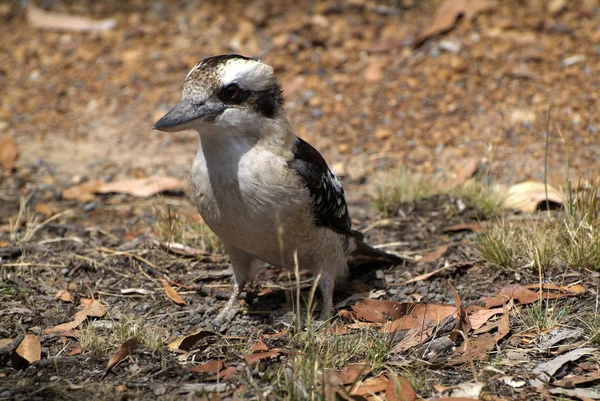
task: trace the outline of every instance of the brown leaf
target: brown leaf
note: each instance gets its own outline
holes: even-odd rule
[[[267,345],[261,340],[263,339],[259,339],[259,341],[252,346],[251,349],[251,353],[255,353],[263,351],[268,351],[269,349]]]
[[[561,286],[551,283],[544,283],[541,285],[541,290],[552,290],[566,293],[579,294],[584,294],[587,290],[583,285],[579,284]],[[538,284],[530,284],[523,287],[530,289],[540,289],[540,285]]]
[[[455,172],[453,178],[443,184],[439,185],[441,189],[446,190],[451,189],[463,184],[474,175],[477,171],[479,164],[479,158],[473,157],[464,161]]]
[[[168,344],[168,349],[172,351],[188,351],[199,341],[204,338],[212,336],[217,336],[218,334],[214,332],[206,330],[200,330],[196,332],[186,336],[180,338]]]
[[[515,303],[511,300],[506,307],[506,309],[503,307],[494,308],[490,309],[481,309],[477,311],[472,314],[468,315],[471,325],[472,329],[476,330],[483,326],[491,317],[500,314],[504,313],[511,310],[514,304]]]
[[[76,355],[81,354],[82,350],[81,346],[78,345],[74,348],[67,354],[71,356],[72,356]]]
[[[199,373],[211,373],[215,374],[222,370],[225,366],[224,361],[222,360],[211,360],[204,363],[188,368],[188,371]]]
[[[396,353],[400,353],[408,350],[414,347],[422,344],[430,339],[437,325],[436,322],[429,320],[425,320],[418,325],[408,330],[408,331],[404,337],[400,342],[396,344],[393,350]]]
[[[180,296],[177,292],[168,282],[168,281],[163,278],[159,278],[165,290],[166,295],[174,302],[177,304],[182,305],[186,305],[186,303]]]
[[[332,369],[325,370],[323,374],[323,395],[325,401],[336,401],[336,395],[341,385],[340,374],[339,376],[338,372]]]
[[[41,345],[38,336],[31,334],[27,334],[23,339],[17,348],[13,352],[11,358],[12,367],[15,369],[22,369],[26,367],[30,364],[41,359]]]
[[[432,23],[417,36],[415,45],[419,45],[429,38],[435,35],[446,32],[454,27],[459,16],[463,16],[467,20],[472,20],[480,13],[494,9],[497,3],[487,0],[445,0],[438,8],[435,13]]]
[[[369,322],[383,323],[390,319],[394,320],[406,315],[409,308],[414,307],[414,304],[391,301],[387,301],[365,298],[354,305],[352,307],[358,318],[364,319]]]
[[[372,371],[369,365],[365,363],[359,363],[357,364],[352,364],[345,367],[341,370],[340,374],[341,384],[345,385],[355,383],[358,378],[362,376],[365,376]]]
[[[381,331],[389,333],[397,331],[406,330],[418,327],[428,320],[433,323],[438,324],[447,318],[453,315],[457,312],[457,307],[454,305],[442,305],[418,303],[410,303],[406,310],[407,312],[405,316],[401,316],[393,321],[385,324]]]
[[[600,370],[596,370],[594,371],[588,372],[582,375],[570,375],[560,380],[553,382],[553,386],[562,387],[566,387],[571,388],[577,385],[596,381],[600,381]]]
[[[278,350],[273,350],[271,351],[260,352],[246,355],[245,354],[244,358],[248,364],[253,364],[267,358],[273,358],[279,356],[282,352]]]
[[[231,380],[235,375],[237,371],[235,367],[234,366],[230,366],[218,372],[216,375],[209,378],[207,380],[211,381],[216,380]]]
[[[9,346],[13,343],[15,339],[6,338],[2,338],[1,340],[0,338],[0,350]]]
[[[95,317],[103,317],[106,313],[106,308],[97,300],[90,300],[82,299],[81,302],[82,305],[87,305],[80,311],[75,314],[73,321],[65,323],[49,328],[43,330],[42,333],[45,334],[56,334],[66,332],[70,332],[77,327],[90,316]]]
[[[414,401],[416,398],[416,393],[414,389],[410,383],[407,379],[401,376],[393,375],[388,375],[388,385],[386,389],[386,401]]]
[[[130,179],[107,183],[102,180],[90,181],[67,189],[63,191],[63,199],[76,199],[82,201],[92,199],[94,193],[118,193],[127,194],[140,197],[148,197],[164,191],[183,191],[185,186],[182,182],[172,177],[146,177],[148,178]]]
[[[35,27],[49,29],[53,29],[71,31],[87,32],[94,31],[104,31],[112,29],[116,24],[115,19],[95,20],[79,16],[74,16],[66,14],[47,12],[37,8],[30,4],[27,10],[27,16],[29,23]]]
[[[533,291],[526,287],[519,285],[513,285],[502,288],[496,296],[487,298],[482,296],[482,298],[485,302],[485,306],[489,308],[503,305],[507,300],[513,299],[524,305],[532,303],[542,299],[556,299],[579,295],[581,292],[576,291],[583,291],[578,287],[574,287],[574,292],[567,292],[557,293],[545,291],[541,293]]]
[[[385,60],[376,60],[369,62],[363,73],[363,76],[366,82],[378,82],[382,80],[384,76],[383,70],[388,61],[384,59]]]
[[[138,344],[137,339],[134,338],[127,340],[122,344],[120,346],[116,352],[112,354],[110,358],[105,371],[102,378],[106,377],[111,370],[115,366],[126,358],[136,349]]]
[[[380,392],[386,390],[388,386],[388,382],[387,377],[383,376],[374,378],[370,378],[356,384],[351,388],[350,393],[352,395],[368,395]]]
[[[475,233],[479,233],[485,231],[488,225],[487,222],[470,222],[468,223],[462,223],[449,226],[444,228],[444,232],[452,232],[467,231],[471,231]]]
[[[62,289],[60,290],[59,290],[55,296],[55,299],[58,299],[64,302],[74,302],[74,298],[72,294],[67,290]]]
[[[425,255],[420,259],[419,258],[418,262],[423,263],[434,262],[439,260],[446,252],[451,244],[444,244],[433,251]]]
[[[16,160],[18,155],[18,150],[14,141],[13,137],[8,137],[0,139],[0,168],[6,171],[12,171],[15,165]]]
[[[546,191],[545,184],[541,182],[528,181],[514,185],[508,189],[506,196],[503,203],[503,207],[514,210],[518,210],[525,213],[532,213],[541,208],[545,208],[546,198]],[[564,196],[559,190],[548,184],[548,199],[551,204],[562,206],[565,202]]]

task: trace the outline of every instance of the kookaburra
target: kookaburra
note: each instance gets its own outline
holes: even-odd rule
[[[319,278],[318,284],[323,300],[321,319],[329,318],[332,308],[332,295],[336,281],[347,273],[347,256],[359,248],[368,248],[381,255],[393,257],[369,247],[362,242],[362,233],[352,230],[342,185],[319,152],[308,143],[294,134],[283,107],[282,90],[275,80],[272,67],[258,60],[237,55],[223,55],[204,59],[194,66],[185,79],[181,102],[154,124],[154,129],[171,132],[192,129],[198,131],[200,139],[197,154],[191,167],[190,178],[191,196],[205,222],[223,242],[232,264],[234,287],[232,296],[213,324],[217,327],[233,318],[237,310],[238,298],[252,272],[265,263],[294,270],[297,261],[299,268],[308,269]]]

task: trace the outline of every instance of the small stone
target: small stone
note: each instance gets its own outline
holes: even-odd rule
[[[586,57],[583,55],[573,55],[575,56],[568,57],[562,60],[562,65],[565,67],[569,67],[576,64],[586,60]]]
[[[376,270],[375,275],[376,279],[380,280],[384,279],[385,276],[382,270]]]

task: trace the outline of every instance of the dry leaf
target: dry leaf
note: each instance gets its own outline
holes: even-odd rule
[[[462,223],[449,226],[444,228],[444,232],[452,232],[467,231],[471,231],[475,233],[479,233],[485,231],[488,225],[488,222],[471,222],[469,223]]]
[[[352,386],[351,390],[349,391],[351,395],[368,395],[380,392],[386,390],[388,386],[388,382],[387,377],[383,376],[367,379]]]
[[[365,363],[359,363],[357,364],[352,364],[347,366],[342,369],[339,376],[341,380],[341,384],[345,385],[355,383],[358,378],[362,376],[365,376],[372,371],[369,365]]]
[[[231,380],[235,375],[237,371],[235,367],[234,366],[230,366],[218,372],[216,375],[209,378],[207,380],[211,381],[216,380]]]
[[[527,181],[511,186],[508,190],[502,206],[512,210],[519,210],[526,213],[534,212],[540,208],[545,208],[546,199],[545,184],[540,182],[531,181]],[[565,202],[563,194],[556,188],[548,184],[548,199],[551,204],[562,206]]]
[[[8,137],[0,139],[0,168],[6,171],[12,171],[15,165],[16,160],[18,155],[18,150],[14,141],[13,137]]]
[[[59,290],[55,296],[55,299],[58,299],[64,302],[74,302],[74,298],[72,294],[67,290],[62,289],[60,290]]]
[[[388,385],[386,389],[386,401],[414,401],[416,398],[416,393],[414,389],[410,383],[407,379],[401,376],[393,375],[388,375]]]
[[[81,346],[77,345],[74,349],[69,352],[68,355],[72,356],[76,355],[81,354],[82,350]]]
[[[472,329],[476,330],[483,326],[491,317],[500,314],[504,313],[511,310],[514,304],[512,300],[508,302],[507,308],[501,307],[489,309],[481,309],[473,313],[468,315],[471,326]]]
[[[582,375],[569,375],[558,381],[552,382],[553,386],[562,387],[566,387],[571,388],[577,385],[591,382],[596,381],[600,381],[600,370],[596,370],[594,371],[588,372]]]
[[[434,262],[439,260],[446,252],[451,244],[444,244],[433,251],[425,255],[420,259],[419,258],[418,262],[423,263]]]
[[[530,385],[537,388],[545,387],[553,375],[566,363],[575,361],[585,356],[592,355],[598,352],[598,348],[589,347],[585,348],[579,348],[557,357],[551,360],[542,363],[532,370],[534,378],[530,380]]]
[[[269,348],[268,347],[262,340],[263,339],[259,339],[259,341],[252,346],[251,349],[251,353],[255,353],[263,351],[268,351]]]
[[[432,23],[417,36],[415,45],[419,45],[429,38],[435,35],[446,32],[454,27],[459,16],[463,16],[467,20],[472,20],[480,13],[494,9],[497,3],[489,0],[445,0],[438,8],[435,13]]]
[[[536,287],[532,285],[526,287],[519,285],[513,285],[502,288],[496,296],[487,298],[485,297],[480,298],[485,301],[485,306],[488,308],[500,306],[507,302],[508,300],[513,299],[523,305],[532,303],[542,299],[556,299],[579,295],[582,288],[574,286],[574,291],[570,292],[554,293],[555,292],[544,291],[541,293],[530,290],[528,287]]]
[[[136,349],[138,344],[137,339],[133,338],[132,339],[126,340],[110,358],[105,371],[102,377],[103,379],[112,369],[112,368],[122,361],[130,355],[132,351]]]
[[[47,12],[37,8],[32,5],[29,5],[27,12],[28,21],[35,27],[48,29],[52,29],[84,32],[97,31],[104,31],[112,29],[116,24],[115,19],[95,20],[79,16],[75,16],[59,13]]]
[[[82,305],[87,305],[80,311],[75,314],[73,321],[65,323],[49,328],[43,330],[42,333],[45,334],[57,334],[65,332],[69,332],[77,327],[90,316],[93,317],[103,317],[106,313],[106,308],[97,300],[92,300],[89,302],[87,302],[91,300],[82,299],[81,302]]]
[[[393,348],[393,352],[398,353],[404,352],[414,347],[422,344],[430,339],[437,325],[437,323],[430,320],[424,320],[417,325],[410,329],[408,331],[403,339]]]
[[[11,345],[14,341],[14,339],[7,338],[4,338],[0,339],[0,350],[6,348]]]
[[[385,66],[388,62],[387,60],[376,60],[369,62],[363,73],[363,76],[366,82],[378,82],[382,80],[384,76],[383,70]]]
[[[444,266],[444,267],[431,271],[432,272],[422,274],[404,282],[402,285],[405,285],[425,280],[437,274],[454,266]]]
[[[31,334],[27,334],[23,339],[17,348],[13,352],[11,358],[12,367],[15,369],[22,369],[26,367],[30,364],[41,359],[41,345],[38,336]]]
[[[168,344],[168,349],[172,351],[188,351],[199,341],[204,338],[212,336],[217,336],[218,334],[214,332],[206,330],[201,330],[186,336],[180,338]]]
[[[186,303],[180,296],[177,292],[168,282],[168,281],[163,278],[159,278],[165,290],[166,295],[174,302],[179,305],[186,305]]]
[[[171,177],[149,177],[138,179],[129,179],[107,183],[101,180],[91,181],[69,188],[63,191],[63,198],[66,199],[88,200],[92,198],[94,193],[118,193],[127,194],[140,197],[148,197],[164,191],[183,191],[185,186],[181,181]]]
[[[409,303],[405,303],[364,298],[354,305],[352,307],[358,318],[364,319],[369,322],[383,323],[389,320],[394,320],[406,315],[409,309],[415,306],[415,304]]]
[[[434,324],[438,324],[447,318],[453,315],[457,312],[457,307],[454,305],[442,305],[418,303],[410,303],[405,316],[402,316],[384,325],[381,332],[388,333],[404,330],[408,330],[420,326],[426,321],[430,321]]]
[[[446,190],[451,189],[463,184],[474,175],[477,171],[479,164],[479,158],[474,157],[468,159],[463,163],[461,163],[458,169],[459,170],[454,173],[454,177],[445,183],[439,186],[440,188]]]
[[[245,355],[244,358],[248,364],[251,364],[256,363],[262,360],[263,359],[276,357],[280,355],[281,351],[277,350],[274,350],[270,351],[261,352]]]
[[[340,375],[334,369],[324,370],[323,377],[323,393],[324,401],[336,401],[336,395],[341,385]]]
[[[551,283],[544,283],[541,285],[541,290],[551,290],[569,293],[576,294],[584,294],[587,290],[583,285],[579,284],[561,286]],[[538,284],[530,284],[523,287],[530,289],[540,289],[540,285]]]
[[[215,374],[222,370],[225,366],[224,361],[222,360],[211,360],[204,363],[188,368],[188,371],[199,373],[211,373]]]

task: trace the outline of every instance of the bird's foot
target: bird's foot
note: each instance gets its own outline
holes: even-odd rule
[[[238,303],[238,296],[234,295],[228,301],[226,305],[222,311],[218,315],[212,323],[213,329],[218,332],[224,332],[230,327],[231,323],[236,315],[241,309]]]

